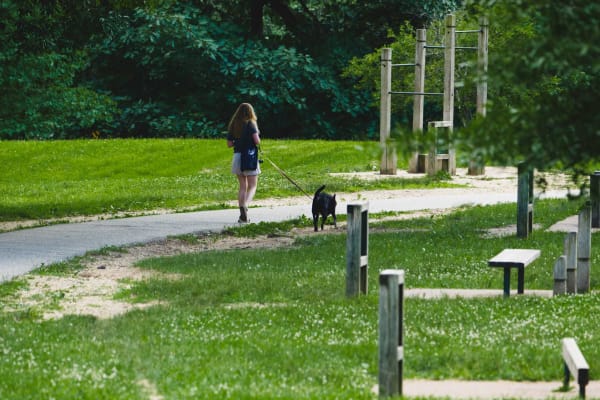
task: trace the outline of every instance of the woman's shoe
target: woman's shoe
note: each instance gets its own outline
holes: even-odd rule
[[[238,223],[246,223],[248,222],[247,213],[247,209],[244,207],[239,207],[240,209],[240,216],[238,220]]]

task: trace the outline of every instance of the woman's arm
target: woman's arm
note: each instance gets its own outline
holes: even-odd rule
[[[259,133],[257,132],[252,135],[253,142],[258,146],[260,144],[260,140]]]

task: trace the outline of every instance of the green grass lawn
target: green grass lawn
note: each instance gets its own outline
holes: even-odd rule
[[[73,316],[54,321],[40,321],[39,310],[23,307],[17,312],[0,311],[0,399],[149,399],[147,381],[165,399],[377,399],[371,390],[377,381],[378,299],[378,272],[392,267],[406,270],[406,287],[502,288],[502,272],[488,267],[485,261],[504,247],[529,247],[542,249],[542,257],[527,268],[525,289],[551,289],[553,260],[561,253],[564,234],[536,230],[529,239],[481,236],[487,229],[514,224],[514,204],[465,208],[446,216],[380,222],[372,221],[369,242],[369,295],[351,299],[345,298],[346,234],[314,235],[298,238],[293,246],[284,248],[213,251],[144,260],[137,267],[171,274],[136,283],[116,296],[134,302],[159,301],[161,305],[106,320]],[[574,336],[590,364],[591,378],[596,380],[600,362],[600,293],[549,298],[520,296],[473,299],[405,299],[405,378],[505,379],[555,381],[559,388],[563,374],[559,339]],[[536,203],[536,222],[546,227],[576,212],[581,203],[564,200],[544,200]],[[292,223],[249,226],[236,233],[247,235],[250,243],[253,233],[280,233]],[[0,287],[0,305],[10,302],[12,293],[27,282],[23,280]],[[44,271],[51,274],[76,273],[68,263]],[[592,266],[592,289],[598,289],[599,279]],[[591,266],[600,265],[600,254],[592,252]],[[594,234],[593,249],[598,247],[598,234]]]
[[[205,209],[224,208],[226,203],[237,198],[237,180],[230,174],[231,150],[226,147],[225,140],[195,139],[146,139],[142,140],[86,140],[38,142],[0,141],[0,163],[2,170],[0,177],[0,221],[58,218],[69,216],[136,212],[161,208],[176,209]],[[450,187],[452,182],[434,179],[392,179],[367,181],[329,176],[330,172],[370,171],[378,168],[380,156],[379,142],[273,140],[263,139],[263,154],[289,174],[309,194],[325,183],[330,191],[334,192],[398,188]],[[256,199],[303,195],[265,160]]]
[[[404,269],[407,288],[502,288],[502,271],[487,267],[487,259],[507,247],[542,249],[542,256],[525,270],[525,289],[552,289],[552,265],[562,252],[564,234],[545,232],[545,228],[578,211],[581,201],[545,200],[536,202],[535,222],[541,225],[529,239],[485,236],[486,230],[515,224],[515,204],[469,207],[441,217],[375,221],[370,224],[369,253],[369,295],[351,299],[345,297],[346,233],[311,235],[297,238],[293,246],[284,248],[213,251],[144,260],[136,267],[169,274],[131,283],[114,298],[132,302],[159,302],[156,306],[104,320],[86,316],[72,316],[46,321],[39,318],[44,310],[25,304],[15,304],[15,293],[29,285],[27,277],[0,284],[0,399],[151,399],[236,399],[377,399],[371,388],[377,383],[378,296],[378,272],[388,268]],[[0,142],[0,221],[150,210],[157,208],[219,208],[235,198],[236,180],[228,173],[231,153],[222,140],[105,140],[41,142]],[[596,372],[600,367],[600,293],[549,298],[520,296],[473,299],[405,299],[405,378],[501,379],[555,381],[559,388],[563,374],[559,339],[574,336],[590,364],[592,379],[599,379]],[[368,182],[329,176],[329,172],[370,171],[379,164],[378,142],[264,141],[265,154],[310,192],[323,183],[333,192],[378,189],[452,186],[451,182],[436,180],[383,180]],[[303,195],[265,163],[257,198]],[[306,218],[277,224],[252,224],[227,233],[243,236],[251,243],[255,234],[285,234],[293,225],[310,226]],[[40,269],[37,274],[70,276],[79,273],[78,259]],[[597,289],[600,282],[594,266],[600,265],[600,255],[592,250],[591,289]],[[62,294],[58,290],[55,301],[43,307],[56,307]],[[594,234],[592,248],[598,248],[598,234]]]

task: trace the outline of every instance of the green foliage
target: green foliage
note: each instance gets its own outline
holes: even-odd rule
[[[369,92],[371,96],[371,107],[379,113],[380,101],[381,75],[381,48],[360,58],[354,57],[344,71],[344,76],[356,79],[356,88]],[[406,22],[395,32],[389,31],[388,38],[394,42],[385,46],[392,49],[393,63],[414,63],[415,51],[415,29]],[[393,123],[409,124],[412,113],[412,97],[406,96],[392,96],[392,107]],[[414,84],[414,68],[401,67],[392,69],[392,90],[399,91],[412,91]],[[439,53],[437,57],[429,57],[426,67],[430,77],[434,70],[438,70],[440,65]],[[440,84],[431,77],[426,88],[431,91],[436,91],[440,90]],[[436,42],[440,37],[436,34],[434,39],[430,33],[430,42]],[[437,108],[439,111],[439,101],[434,100]]]
[[[589,172],[590,163],[597,162],[600,151],[600,122],[596,108],[598,96],[597,89],[600,85],[600,69],[598,61],[600,54],[600,32],[597,28],[600,20],[600,5],[582,0],[570,0],[561,3],[540,1],[524,3],[519,1],[504,2],[488,1],[473,2],[490,13],[490,23],[494,25],[495,29],[513,33],[511,39],[490,53],[489,84],[501,93],[508,91],[511,95],[491,99],[487,117],[477,122],[465,132],[467,144],[484,159],[489,159],[502,163],[525,161],[534,167],[542,169],[556,167]]]
[[[110,90],[123,109],[121,120],[111,130],[134,136],[218,136],[225,128],[229,118],[236,106],[243,99],[256,105],[259,116],[283,114],[285,118],[261,120],[261,128],[267,132],[277,131],[278,135],[333,136],[338,129],[336,122],[348,125],[342,118],[343,112],[360,113],[352,98],[345,94],[330,71],[317,65],[311,57],[291,47],[279,46],[270,47],[260,41],[246,40],[239,28],[228,22],[215,22],[190,6],[173,6],[151,10],[136,9],[132,15],[113,13],[103,21],[104,34],[94,47],[92,67],[95,75],[107,77],[96,86]]]
[[[369,93],[353,88],[353,80],[339,76],[350,58],[361,55],[388,41],[387,31],[408,21],[416,26],[455,7],[461,2],[453,0],[420,2],[389,0],[375,2],[337,1],[225,1],[201,0],[186,2],[164,0],[142,1],[136,0],[75,2],[71,1],[7,0],[0,7],[4,23],[0,32],[0,87],[3,91],[0,138],[12,138],[131,137],[216,137],[223,130],[233,111],[241,101],[249,101],[255,105],[261,119],[261,129],[275,137],[364,138],[377,136],[377,113],[368,107]]]
[[[108,98],[85,87],[76,85],[74,79],[86,66],[86,58],[84,53],[61,47],[58,43],[63,29],[59,18],[38,4],[17,3],[12,1],[3,1],[0,5],[0,13],[3,23],[0,32],[0,84],[3,94],[0,100],[0,138],[21,139],[43,139],[68,137],[74,133],[81,134],[89,133],[100,124],[111,120],[115,110],[114,103]]]

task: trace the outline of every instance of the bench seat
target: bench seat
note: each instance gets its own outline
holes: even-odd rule
[[[580,398],[585,398],[585,390],[586,386],[589,382],[589,365],[580,350],[574,338],[563,338],[561,342],[562,344],[562,353],[564,364],[565,377],[563,387],[568,389],[570,377],[572,375],[579,385],[579,392]]]
[[[510,295],[510,276],[511,268],[517,268],[518,272],[518,285],[517,294],[524,294],[524,268],[541,256],[541,251],[536,249],[505,249],[487,262],[490,267],[504,268],[504,296],[507,297]]]

